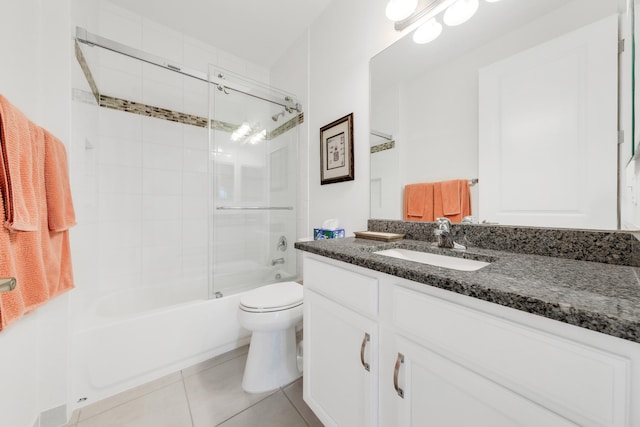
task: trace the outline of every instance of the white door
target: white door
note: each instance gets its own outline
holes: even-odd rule
[[[304,306],[304,400],[326,427],[373,427],[377,425],[377,360],[377,324],[370,320],[308,289],[305,289]]]
[[[617,36],[618,16],[613,15],[479,70],[479,219],[503,224],[554,227],[617,229]]]

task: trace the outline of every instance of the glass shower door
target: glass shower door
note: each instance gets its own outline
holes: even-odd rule
[[[210,176],[211,182],[210,213],[210,289],[212,296],[218,297],[250,289],[265,284],[294,279],[297,275],[296,258],[293,243],[296,237],[297,203],[296,198],[298,129],[296,125],[299,112],[286,106],[294,98],[215,67],[210,67]],[[285,106],[269,101],[280,100]]]

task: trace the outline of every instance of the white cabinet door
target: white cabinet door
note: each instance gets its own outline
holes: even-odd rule
[[[618,17],[611,16],[481,69],[479,75],[479,218],[505,224],[557,227],[617,229],[617,72]]]
[[[448,359],[387,330],[383,330],[381,338],[382,354],[380,368],[381,383],[380,396],[383,424],[401,427],[411,426],[448,427],[512,427],[517,426],[540,427],[568,427],[577,425],[558,415]]]
[[[368,427],[377,425],[377,323],[370,320],[308,289],[304,291],[304,399],[326,427],[334,426],[347,427]]]

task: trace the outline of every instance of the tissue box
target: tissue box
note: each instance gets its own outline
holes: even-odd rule
[[[328,239],[337,238],[345,238],[345,229],[328,230],[320,228],[314,228],[314,240]]]

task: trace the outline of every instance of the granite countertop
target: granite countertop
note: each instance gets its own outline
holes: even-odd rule
[[[430,242],[409,240],[388,243],[366,239],[347,238],[295,243],[295,247],[301,250],[377,271],[549,318],[624,339],[640,343],[640,267],[615,265],[589,261],[583,261],[470,247],[463,251],[436,248]],[[494,260],[491,264],[479,270],[470,272],[453,270],[379,255],[372,252],[398,247],[481,260]]]

